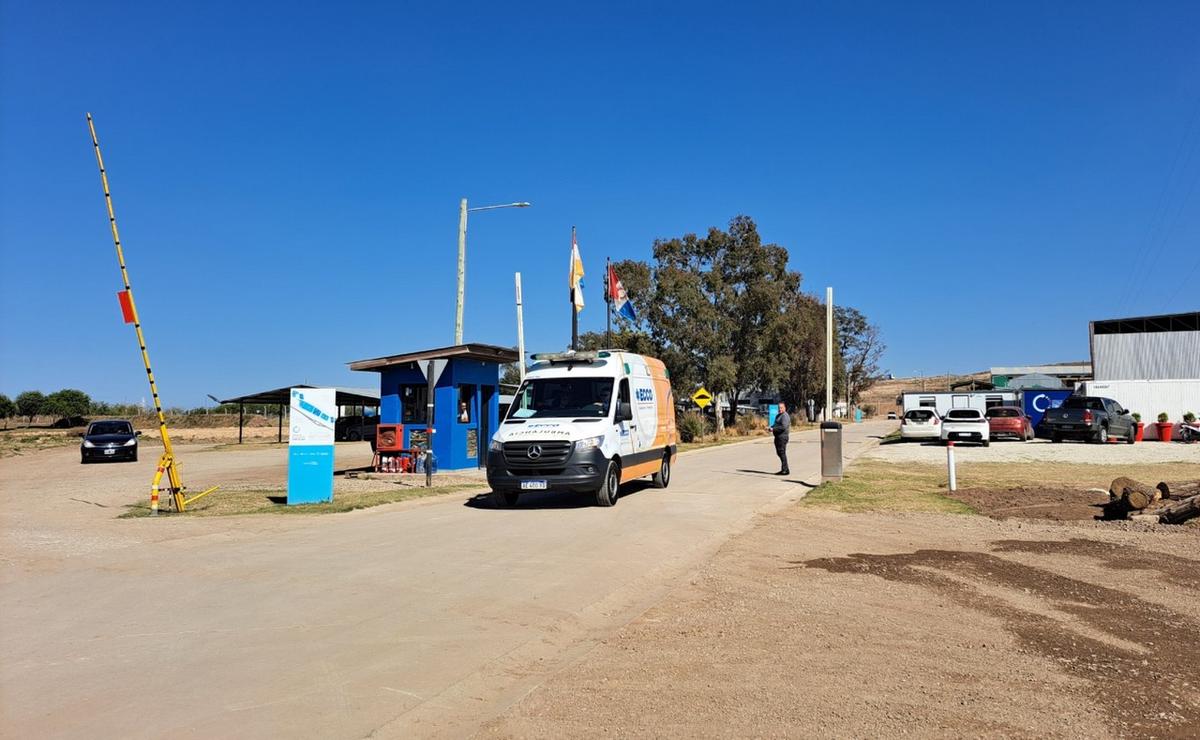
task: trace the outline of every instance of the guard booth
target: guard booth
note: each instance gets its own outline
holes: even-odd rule
[[[399,425],[397,442],[406,450],[433,448],[439,470],[459,470],[485,467],[489,443],[500,422],[500,391],[499,384],[501,365],[520,360],[519,354],[513,349],[493,345],[473,343],[350,362],[350,370],[380,373],[380,427]]]

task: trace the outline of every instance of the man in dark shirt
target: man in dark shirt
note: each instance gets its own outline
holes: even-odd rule
[[[781,470],[775,475],[786,475],[790,474],[787,457],[787,445],[789,440],[790,426],[790,418],[787,412],[786,404],[781,402],[774,422],[771,428],[774,436],[775,449],[781,463]]]

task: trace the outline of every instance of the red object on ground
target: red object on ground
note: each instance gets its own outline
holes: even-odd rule
[[[1136,422],[1135,442],[1142,442],[1144,438],[1144,422]]]
[[[1173,423],[1169,422],[1155,422],[1159,440],[1165,442],[1171,442]]]
[[[123,316],[124,323],[135,323],[133,307],[131,296],[129,290],[122,290],[117,293]]]

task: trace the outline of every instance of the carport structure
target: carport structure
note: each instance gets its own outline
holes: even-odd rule
[[[334,388],[336,397],[335,403],[339,408],[347,406],[374,407],[378,409],[380,401],[380,395],[378,389],[329,386],[317,386],[305,384],[299,384],[270,390],[257,392],[221,400],[221,404],[239,404],[239,444],[243,443],[244,409],[246,404],[278,405],[278,441],[282,443],[282,428],[285,408],[290,406],[290,393],[293,388]]]

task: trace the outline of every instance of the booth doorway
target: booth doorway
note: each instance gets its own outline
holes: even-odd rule
[[[491,412],[491,402],[496,389],[492,386],[482,386],[480,390],[480,405],[478,417],[479,423],[478,433],[479,437],[478,450],[478,467],[486,468],[490,446]]]

